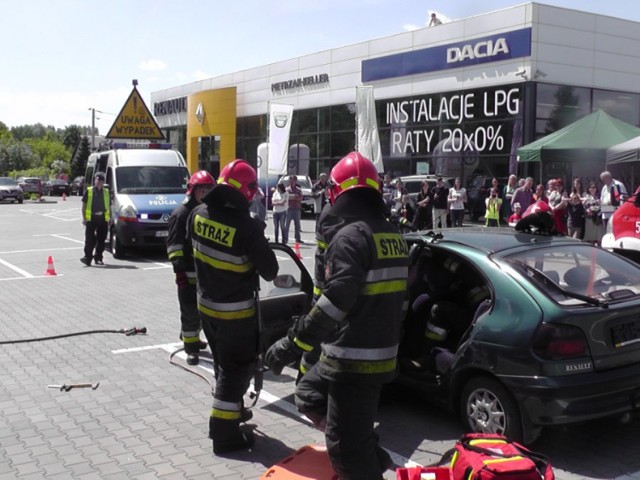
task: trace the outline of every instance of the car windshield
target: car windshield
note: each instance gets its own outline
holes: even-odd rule
[[[0,185],[7,186],[16,186],[17,184],[16,180],[13,179],[9,177],[0,177]]]
[[[133,194],[181,193],[186,191],[189,175],[188,170],[183,167],[153,166],[132,166],[130,167],[120,167],[116,169],[116,181],[117,189],[118,193]]]
[[[591,304],[600,305],[604,303],[634,297],[640,295],[640,267],[604,250],[587,245],[577,245],[553,246],[532,249],[506,257],[505,260],[561,305],[578,305]]]

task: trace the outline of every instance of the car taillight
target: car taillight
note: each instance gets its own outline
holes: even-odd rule
[[[543,323],[535,335],[533,341],[533,349],[536,354],[542,358],[552,360],[567,359],[589,355],[586,339],[582,331],[576,327],[563,324],[555,324]]]

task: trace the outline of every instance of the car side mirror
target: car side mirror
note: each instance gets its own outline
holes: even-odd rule
[[[285,274],[281,275],[277,275],[273,281],[274,285],[279,288],[292,288],[296,287],[297,282],[293,276],[289,274]]]

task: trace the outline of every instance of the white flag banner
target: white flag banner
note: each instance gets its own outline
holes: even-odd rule
[[[293,109],[293,105],[270,103],[269,108],[268,156],[268,173],[282,175],[287,174],[289,143],[289,138]]]
[[[357,136],[357,151],[372,161],[379,172],[384,172],[383,162],[380,143],[377,126],[375,104],[372,86],[356,87],[356,114]]]

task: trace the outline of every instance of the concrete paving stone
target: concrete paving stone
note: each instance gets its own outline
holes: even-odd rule
[[[95,471],[91,471],[91,472],[85,474],[81,474],[77,476],[78,480],[103,480],[100,475],[96,472]]]
[[[61,462],[52,464],[44,465],[43,464],[42,469],[44,471],[47,478],[58,474],[63,474],[67,475],[67,478],[70,478],[70,470],[65,467]]]
[[[28,452],[24,453],[18,453],[11,456],[10,459],[11,465],[14,467],[21,465],[32,463],[34,462],[31,452],[26,451]]]
[[[113,462],[112,458],[105,452],[100,452],[98,453],[94,453],[89,456],[91,457],[86,457],[89,461],[94,467],[100,465]]]
[[[125,478],[124,471],[117,463],[112,461],[108,463],[96,465],[95,468],[100,471],[101,478],[107,478],[112,475],[118,476],[121,478]]]
[[[170,462],[166,462],[159,464],[151,465],[148,467],[155,472],[158,477],[169,476],[179,474],[178,470],[174,468]]]
[[[60,457],[54,452],[49,452],[47,453],[33,456],[33,460],[40,466],[49,465],[55,463],[61,463]]]
[[[77,464],[86,462],[87,461],[85,457],[83,456],[81,452],[75,452],[77,453],[69,454],[64,456],[63,462],[65,466],[69,466]]]
[[[90,462],[84,461],[85,462],[73,464],[68,467],[73,473],[73,477],[76,478],[86,474],[95,472],[94,466]]]

